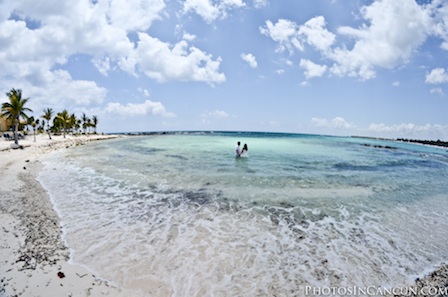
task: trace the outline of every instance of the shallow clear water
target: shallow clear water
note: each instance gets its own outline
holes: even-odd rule
[[[65,239],[72,252],[73,261],[83,264],[102,277],[111,280],[131,294],[143,296],[285,296],[303,295],[305,286],[403,286],[447,259],[448,216],[448,153],[443,149],[369,139],[262,133],[189,133],[185,134],[132,137],[94,143],[49,155],[44,161],[45,167],[38,179],[48,191],[61,218]],[[249,144],[249,158],[235,158],[234,151],[237,141]]]

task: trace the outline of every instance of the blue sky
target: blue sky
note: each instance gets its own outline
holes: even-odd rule
[[[387,0],[369,1],[313,0],[85,0],[68,1],[50,0],[2,0],[0,5],[0,91],[3,95],[12,88],[22,89],[24,96],[30,98],[29,105],[38,117],[47,106],[59,111],[67,109],[79,116],[83,113],[99,117],[98,131],[104,132],[198,130],[272,131],[283,132],[441,139],[448,140],[448,1]]]

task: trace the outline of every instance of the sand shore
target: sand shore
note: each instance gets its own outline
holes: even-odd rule
[[[36,143],[32,135],[19,142],[24,149],[10,149],[11,141],[0,140],[0,273],[0,297],[25,296],[130,296],[128,292],[123,292],[118,286],[100,278],[94,275],[84,267],[70,263],[70,254],[68,248],[61,239],[61,231],[59,219],[46,192],[36,179],[41,166],[39,157],[48,152],[86,143],[92,141],[117,137],[108,135],[74,136],[69,136],[65,139],[61,136],[56,136],[50,141],[47,135],[38,135]],[[431,272],[422,272],[422,277],[409,286],[448,288],[448,265],[443,264]]]
[[[61,231],[59,219],[47,194],[36,179],[40,167],[39,156],[52,150],[63,149],[91,141],[111,138],[117,136],[103,135],[77,136],[69,136],[65,139],[61,136],[54,136],[53,140],[49,140],[48,135],[37,135],[35,143],[32,135],[18,142],[24,149],[10,149],[12,141],[0,140],[0,269],[0,296],[4,297],[15,296],[124,296],[120,289],[94,275],[85,268],[78,265],[72,265],[69,261],[69,251],[61,239]]]

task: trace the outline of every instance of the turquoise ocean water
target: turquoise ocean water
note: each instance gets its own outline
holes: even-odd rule
[[[362,286],[399,287],[408,284],[448,259],[448,153],[444,149],[402,143],[359,138],[288,134],[252,133],[198,133],[130,137],[98,142],[50,154],[43,161],[45,166],[38,178],[48,192],[60,216],[65,241],[71,249],[72,261],[85,265],[96,274],[117,284],[132,296],[302,296],[306,287]],[[237,140],[249,145],[249,158],[235,158],[234,152]]]

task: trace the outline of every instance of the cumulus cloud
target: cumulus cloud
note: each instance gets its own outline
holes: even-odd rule
[[[103,103],[107,95],[107,91],[105,88],[98,86],[95,82],[86,80],[74,80],[68,71],[61,70],[47,71],[39,72],[39,76],[32,80],[26,79],[4,80],[4,85],[13,86],[17,86],[26,92],[26,96],[34,99],[29,101],[32,109],[38,111],[49,106],[55,110],[69,109],[73,109],[77,107],[91,107]],[[9,90],[3,89],[1,93],[5,93]]]
[[[225,81],[225,75],[219,72],[219,68],[221,59],[213,60],[211,55],[207,54],[199,49],[188,45],[187,41],[183,40],[172,46],[164,42],[145,33],[138,33],[139,41],[132,60],[134,64],[138,64],[142,71],[149,77],[161,82],[172,80],[189,81],[204,81],[210,83],[220,83]]]
[[[275,24],[270,21],[266,21],[266,25],[259,28],[261,34],[266,35],[278,43],[277,51],[281,52],[288,50],[290,54],[293,54],[295,50],[304,51],[304,43],[308,44],[319,50],[324,52],[328,50],[335,41],[335,35],[326,29],[325,19],[322,15],[309,20],[305,24],[300,26],[292,21],[284,19],[279,19]]]
[[[282,52],[288,50],[290,54],[294,54],[295,48],[301,51],[303,50],[303,46],[299,38],[297,31],[298,31],[298,27],[296,23],[292,21],[284,19],[279,19],[275,24],[268,20],[265,27],[259,27],[260,33],[269,37],[273,40],[278,43],[277,51]]]
[[[356,125],[345,120],[344,118],[340,117],[335,117],[334,119],[330,120],[323,118],[316,118],[316,117],[311,119],[311,122],[313,126],[320,128],[342,129],[351,129],[356,128]]]
[[[305,41],[305,42],[314,47],[318,50],[323,52],[327,52],[334,43],[336,38],[334,34],[328,31],[326,28],[325,18],[323,16],[319,16],[313,18],[308,21],[302,26],[300,26],[298,33]]]
[[[242,53],[241,56],[241,57],[244,61],[248,63],[248,65],[252,68],[257,68],[258,65],[255,57],[251,54],[246,54]]]
[[[424,42],[431,24],[429,15],[425,9],[412,0],[384,0],[374,2],[369,6],[364,6],[361,10],[361,15],[368,22],[363,24],[360,28],[342,27],[337,30],[339,34],[353,38],[355,42],[352,49],[342,48],[336,48],[330,56],[336,63],[331,70],[334,74],[342,75],[356,76],[362,79],[369,79],[375,76],[375,67],[392,68],[401,63],[408,61],[414,50]]]
[[[411,123],[404,123],[393,125],[387,125],[383,123],[371,123],[368,129],[370,133],[371,132],[381,135],[389,135],[392,137],[402,137],[429,138],[434,138],[440,137],[440,135],[448,136],[448,126],[444,125],[435,124],[433,125],[429,124],[419,125]]]
[[[440,47],[444,50],[448,51],[448,2],[441,0],[435,0],[428,4],[427,5],[428,11],[430,12],[434,19],[432,30],[432,33],[436,36],[442,39],[442,42]]]
[[[267,6],[269,4],[268,0],[253,0],[254,7],[257,8],[261,8]]]
[[[124,105],[120,103],[116,102],[112,102],[107,104],[105,111],[108,113],[115,114],[125,117],[134,116],[141,116],[152,115],[166,117],[175,117],[176,115],[170,112],[167,112],[165,108],[161,102],[154,102],[150,100],[147,100],[142,103],[128,103]]]
[[[383,0],[381,1],[373,1],[370,5],[361,7],[360,14],[363,24],[357,28],[343,26],[337,29],[337,35],[326,28],[326,22],[324,16],[318,16],[313,18],[301,25],[286,19],[280,19],[275,24],[267,20],[265,26],[260,27],[260,33],[267,36],[277,43],[277,51],[282,52],[286,50],[292,55],[296,50],[304,51],[306,44],[317,50],[328,63],[329,71],[334,75],[356,77],[365,80],[375,77],[377,67],[390,69],[408,62],[415,50],[422,44],[433,29],[429,11],[427,7],[418,5],[414,0]],[[336,42],[336,38],[343,42],[343,47]],[[346,40],[353,45],[351,47],[347,46]]]
[[[305,69],[305,77],[308,79],[315,77],[320,77],[325,73],[327,69],[327,65],[320,65],[316,64],[309,60],[305,59],[301,59],[300,62],[300,67]]]
[[[429,84],[440,84],[447,83],[448,81],[448,73],[442,68],[436,68],[431,71],[431,72],[426,74],[426,78],[425,82]]]
[[[203,18],[206,22],[210,23],[215,20],[219,18],[223,18],[227,17],[228,11],[232,9],[244,7],[245,3],[240,0],[220,0],[215,4],[210,0],[186,0],[183,4],[183,13],[193,12],[197,14]]]
[[[161,19],[160,12],[165,8],[165,4],[163,0],[110,0],[107,11],[111,24],[116,27],[121,28],[128,32],[137,31],[143,31],[148,29],[155,20]]]
[[[63,2],[23,0],[24,1],[0,1],[0,75],[0,80],[7,81],[12,85],[25,87],[38,97],[55,97],[55,94],[65,94],[69,90],[74,94],[61,97],[62,101],[73,97],[72,103],[87,104],[95,102],[96,98],[103,100],[106,94],[105,90],[92,81],[78,80],[59,70],[71,61],[75,61],[79,57],[89,57],[93,66],[106,77],[111,71],[124,71],[136,76],[142,73],[158,81],[176,80],[205,82],[211,84],[225,81],[225,75],[219,71],[221,59],[216,59],[196,47],[190,46],[188,42],[194,40],[194,35],[184,34],[182,41],[174,45],[152,37],[145,33],[129,34],[148,30],[154,22],[164,18],[165,0],[135,0],[63,1]],[[233,1],[223,1],[223,5],[232,5]],[[161,59],[154,62],[150,59]],[[234,5],[239,5],[237,0]]]

